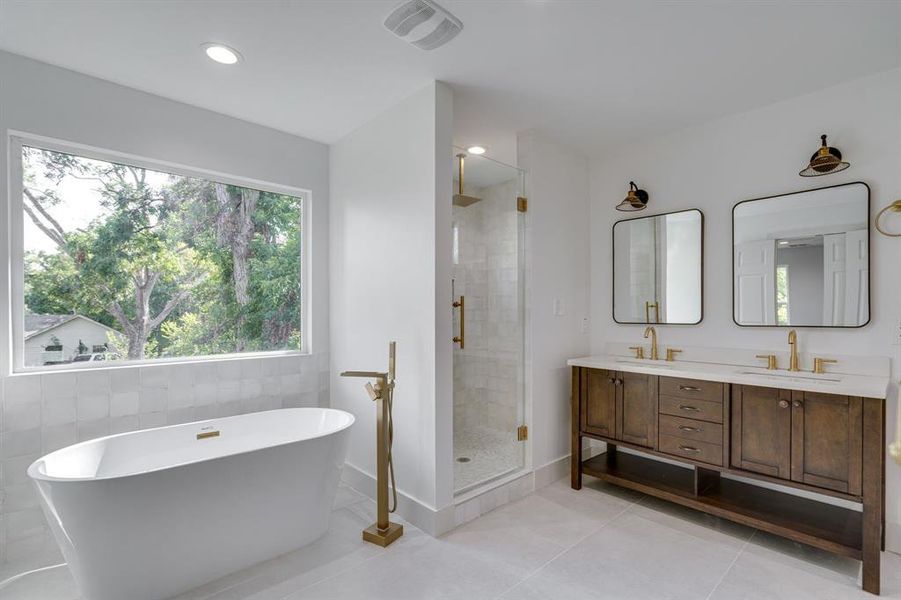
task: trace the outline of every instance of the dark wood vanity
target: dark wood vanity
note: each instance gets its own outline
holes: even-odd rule
[[[880,588],[880,551],[884,548],[885,400],[669,377],[577,366],[572,367],[572,488],[581,490],[583,474],[862,561],[862,589],[878,595]],[[721,476],[731,474],[835,497],[859,504],[862,510],[845,508]],[[607,442],[607,451],[583,461],[583,437]],[[677,461],[681,467],[654,459],[650,455]],[[621,447],[639,452],[617,451]]]

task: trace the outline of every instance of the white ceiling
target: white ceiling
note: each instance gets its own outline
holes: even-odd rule
[[[498,1],[438,0],[464,22],[464,31],[448,45],[427,53],[394,38],[380,23],[400,0],[332,1],[245,0],[221,1],[32,1],[0,0],[0,48],[157,94],[328,143],[333,142],[433,79],[449,82],[455,90],[455,139],[461,145],[480,143],[498,146],[488,152],[507,160],[512,132],[533,127],[588,154],[603,152],[634,137],[647,137],[788,98],[901,65],[901,0],[792,2]],[[199,44],[209,41],[224,42],[238,49],[246,60],[236,67],[223,67],[205,59]]]

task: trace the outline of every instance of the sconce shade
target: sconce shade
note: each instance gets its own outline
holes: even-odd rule
[[[635,183],[630,181],[630,188],[626,196],[615,208],[619,211],[627,212],[643,210],[647,205],[649,198],[648,194],[646,191],[639,189]]]
[[[842,160],[842,154],[838,149],[827,145],[827,137],[825,134],[821,136],[821,147],[812,155],[809,165],[798,174],[803,177],[813,177],[825,175],[842,171],[849,167],[850,163]]]

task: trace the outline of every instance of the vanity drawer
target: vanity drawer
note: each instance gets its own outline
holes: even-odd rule
[[[689,399],[661,395],[659,398],[659,405],[658,412],[665,415],[670,415],[717,423],[723,423],[723,406],[721,402],[715,402],[703,400]]]
[[[723,383],[689,379],[684,379],[665,377],[661,377],[659,381],[659,394],[663,395],[681,398],[697,399],[711,401],[722,402],[724,386]]]
[[[659,418],[658,430],[660,435],[667,435],[713,444],[722,444],[723,440],[723,426],[720,424],[679,417],[664,415],[660,415]]]
[[[693,440],[686,439],[669,435],[665,435],[661,433],[658,439],[659,452],[686,458],[718,466],[722,466],[723,462],[723,449],[722,445]]]

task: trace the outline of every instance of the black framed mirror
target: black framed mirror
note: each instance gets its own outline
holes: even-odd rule
[[[620,324],[662,324],[691,325],[700,323],[703,318],[703,288],[704,216],[698,208],[619,221],[613,224],[613,319]]]
[[[870,227],[870,189],[864,182],[855,182],[739,202],[733,209],[733,319],[738,325],[746,327],[794,327],[853,328],[865,326],[870,320]]]

